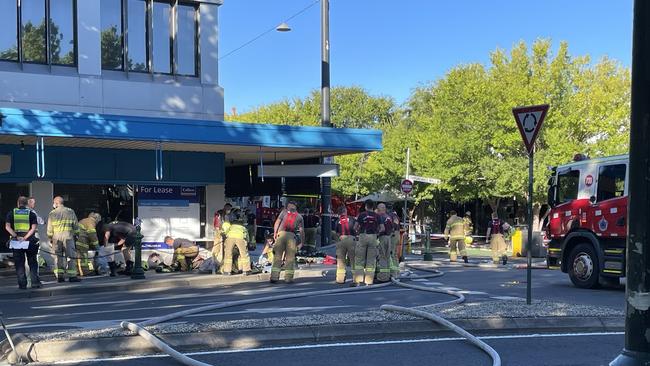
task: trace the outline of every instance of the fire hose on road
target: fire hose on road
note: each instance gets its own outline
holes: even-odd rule
[[[418,279],[433,278],[443,276],[444,272],[433,269],[424,268],[407,265],[410,269],[432,272],[425,275],[414,275],[410,273],[401,276],[399,280],[394,279],[390,282],[366,287],[358,287],[304,292],[263,297],[252,299],[232,301],[200,307],[153,318],[140,323],[122,322],[120,327],[135,332],[161,351],[183,364],[190,366],[212,366],[206,363],[195,360],[176,350],[148,331],[144,327],[154,325],[190,315],[210,311],[238,306],[256,304],[274,301],[332,294],[355,292],[386,287],[393,285],[420,291],[446,294],[457,298],[453,300],[434,304],[439,306],[459,304],[465,301],[465,297],[458,292],[421,286],[402,282],[401,279]],[[456,325],[437,315],[410,308],[391,305],[381,305],[380,310],[400,313],[422,318],[432,321],[441,325],[465,338],[471,343],[488,354],[493,360],[492,366],[501,366],[500,355],[486,343]]]

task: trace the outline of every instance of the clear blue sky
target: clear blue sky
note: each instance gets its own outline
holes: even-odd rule
[[[529,43],[538,38],[551,38],[555,47],[562,41],[568,41],[571,55],[590,55],[594,61],[606,55],[629,67],[631,60],[632,0],[545,0],[541,1],[501,0],[331,0],[331,85],[359,85],[373,94],[393,96],[399,104],[407,99],[412,89],[422,83],[440,78],[454,65],[476,62],[486,63],[489,59],[489,53],[497,48],[509,49],[521,39]],[[289,22],[293,30],[287,33],[271,32],[253,43],[220,61],[220,81],[225,90],[226,113],[234,106],[241,113],[258,105],[309,94],[310,90],[320,87],[320,3]],[[220,54],[224,55],[309,5],[313,0],[225,0],[220,10]]]

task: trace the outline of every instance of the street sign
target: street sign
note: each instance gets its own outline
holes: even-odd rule
[[[528,153],[531,154],[532,150],[549,108],[549,104],[540,105],[514,108],[512,110],[515,119]]]
[[[533,170],[534,164],[534,144],[549,108],[548,104],[513,108],[512,112],[522,137],[528,153],[529,164],[528,187],[528,209],[527,213],[528,229],[527,258],[527,277],[526,300],[527,305],[531,305],[532,301],[532,259],[531,254],[532,250],[533,218],[533,182],[534,174]]]
[[[432,184],[440,184],[441,182],[441,180],[436,178],[431,178],[418,176],[412,175],[408,175],[408,180]]]
[[[407,194],[411,193],[413,188],[413,183],[412,181],[408,179],[405,179],[401,182],[400,187],[402,193]]]

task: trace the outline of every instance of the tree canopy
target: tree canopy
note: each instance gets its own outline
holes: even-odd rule
[[[476,63],[456,66],[440,79],[416,88],[403,106],[397,106],[391,97],[373,96],[360,87],[340,87],[332,89],[332,121],[335,127],[376,128],[384,130],[383,151],[339,157],[336,161],[341,165],[341,176],[333,180],[333,189],[343,195],[364,194],[388,187],[396,188],[404,172],[406,147],[411,147],[412,174],[442,179],[441,186],[417,185],[414,195],[419,200],[428,199],[447,191],[456,202],[464,202],[479,198],[495,204],[499,198],[525,199],[527,190],[527,156],[511,111],[516,106],[548,103],[551,107],[535,147],[535,201],[545,202],[549,167],[568,162],[576,153],[585,153],[592,157],[624,153],[628,150],[630,107],[630,71],[615,61],[604,57],[594,63],[589,56],[571,57],[567,43],[563,42],[554,50],[550,40],[538,40],[529,47],[523,42],[517,44],[508,52],[499,48],[493,52],[487,65]],[[313,91],[309,96],[260,106],[247,113],[227,116],[228,120],[296,125],[318,125],[320,120],[320,91]]]

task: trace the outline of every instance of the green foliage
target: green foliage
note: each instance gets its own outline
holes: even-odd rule
[[[570,57],[567,43],[561,43],[554,56],[551,51],[551,42],[539,39],[529,50],[523,42],[515,46],[508,55],[502,50],[493,51],[489,67],[477,64],[464,65],[453,69],[442,79],[427,86],[416,89],[408,102],[409,118],[422,129],[416,134],[417,150],[413,157],[413,166],[418,175],[428,175],[440,178],[444,181],[442,188],[451,192],[453,200],[466,201],[479,197],[488,200],[500,197],[525,198],[527,189],[527,156],[511,112],[512,107],[548,103],[551,107],[536,145],[535,166],[535,200],[543,203],[546,193],[548,173],[547,167],[567,162],[577,153],[582,152],[594,157],[627,152],[629,128],[630,75],[628,70],[606,58],[591,66],[588,57]]]
[[[499,49],[491,54],[489,65],[473,64],[461,65],[450,70],[443,78],[415,89],[403,108],[397,108],[392,98],[370,95],[360,87],[341,87],[332,89],[332,122],[336,127],[377,128],[384,131],[382,152],[343,156],[336,159],[341,166],[341,176],[333,180],[333,190],[345,195],[365,194],[389,187],[396,188],[404,172],[406,147],[411,147],[412,174],[442,179],[440,186],[417,184],[413,193],[418,201],[439,197],[447,192],[454,201],[467,201],[479,198],[495,203],[501,198],[515,198],[525,201],[527,189],[528,159],[511,111],[516,106],[548,103],[551,107],[536,145],[535,166],[535,201],[545,202],[549,167],[568,162],[577,153],[585,153],[593,157],[624,153],[628,150],[630,102],[630,74],[628,69],[605,57],[593,64],[588,56],[571,57],[566,43],[561,43],[554,53],[549,40],[537,40],[530,48],[522,41],[509,52]],[[320,92],[314,91],[309,96],[258,107],[250,112],[226,118],[243,122],[274,123],[294,125],[320,125]]]

